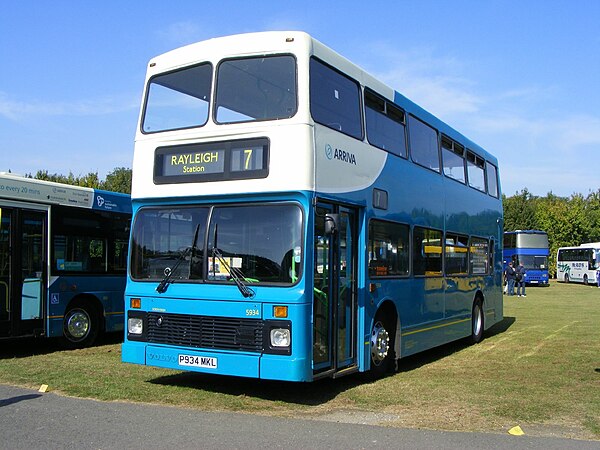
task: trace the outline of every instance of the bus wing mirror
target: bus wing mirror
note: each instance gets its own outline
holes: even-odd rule
[[[325,233],[327,236],[335,234],[338,228],[339,216],[339,214],[326,214],[325,217]]]

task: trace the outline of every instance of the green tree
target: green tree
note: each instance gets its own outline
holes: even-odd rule
[[[586,242],[600,242],[600,188],[595,192],[590,192],[586,199],[585,206],[585,219],[587,223],[588,233]]]
[[[538,229],[538,225],[536,219],[537,199],[525,188],[520,192],[511,197],[503,197],[504,207],[504,228],[506,231]]]
[[[79,186],[92,188],[99,189],[101,188],[101,182],[97,172],[93,173],[91,172],[86,175],[82,177],[76,178],[76,184]]]
[[[536,218],[539,228],[547,232],[549,237],[549,269],[551,276],[555,276],[556,272],[556,263],[555,256],[559,247],[570,246],[576,246],[589,241],[589,235],[590,225],[586,210],[587,200],[580,194],[576,194],[568,198],[558,197],[550,193],[544,198],[539,199],[536,214]]]
[[[131,192],[132,170],[124,167],[118,167],[108,174],[105,181],[102,185],[102,189],[110,191],[119,192],[130,194]]]
[[[38,170],[35,176],[27,175],[28,177],[47,181],[56,182],[75,186],[79,186],[118,192],[127,193],[131,193],[131,170],[123,167],[118,167],[108,174],[105,181],[100,180],[97,172],[91,172],[82,176],[75,176],[71,171],[67,176],[60,174],[51,174],[46,170]]]

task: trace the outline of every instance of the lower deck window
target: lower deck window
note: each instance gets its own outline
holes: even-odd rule
[[[429,276],[442,276],[442,232],[438,230],[428,229],[427,228],[415,227],[413,233],[413,267],[414,275]]]
[[[172,282],[230,281],[232,268],[248,283],[295,283],[301,275],[302,251],[302,210],[296,204],[217,206],[211,207],[141,208],[135,217],[132,236],[131,275],[134,279],[159,281],[170,271],[174,272],[171,276]]]
[[[409,273],[409,229],[408,225],[394,223],[374,220],[370,222],[369,233],[369,275],[373,277],[384,276],[407,276]]]

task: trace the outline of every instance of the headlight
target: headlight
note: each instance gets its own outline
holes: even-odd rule
[[[289,347],[290,345],[291,338],[289,329],[281,328],[274,328],[276,329],[271,329],[270,334],[270,341],[272,347]]]
[[[140,335],[143,333],[143,319],[141,318],[129,318],[128,321],[128,332],[129,334]]]

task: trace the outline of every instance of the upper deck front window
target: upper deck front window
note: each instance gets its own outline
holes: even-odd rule
[[[296,113],[297,107],[296,82],[296,66],[295,59],[287,54],[282,56],[258,57],[225,60],[218,65],[216,95],[215,120],[219,123],[232,123],[263,120],[270,120],[290,118]]]
[[[198,127],[204,125],[208,119],[209,104],[212,80],[212,65],[206,63],[171,72],[153,77],[149,83],[141,130],[146,133],[151,133],[170,130]]]

